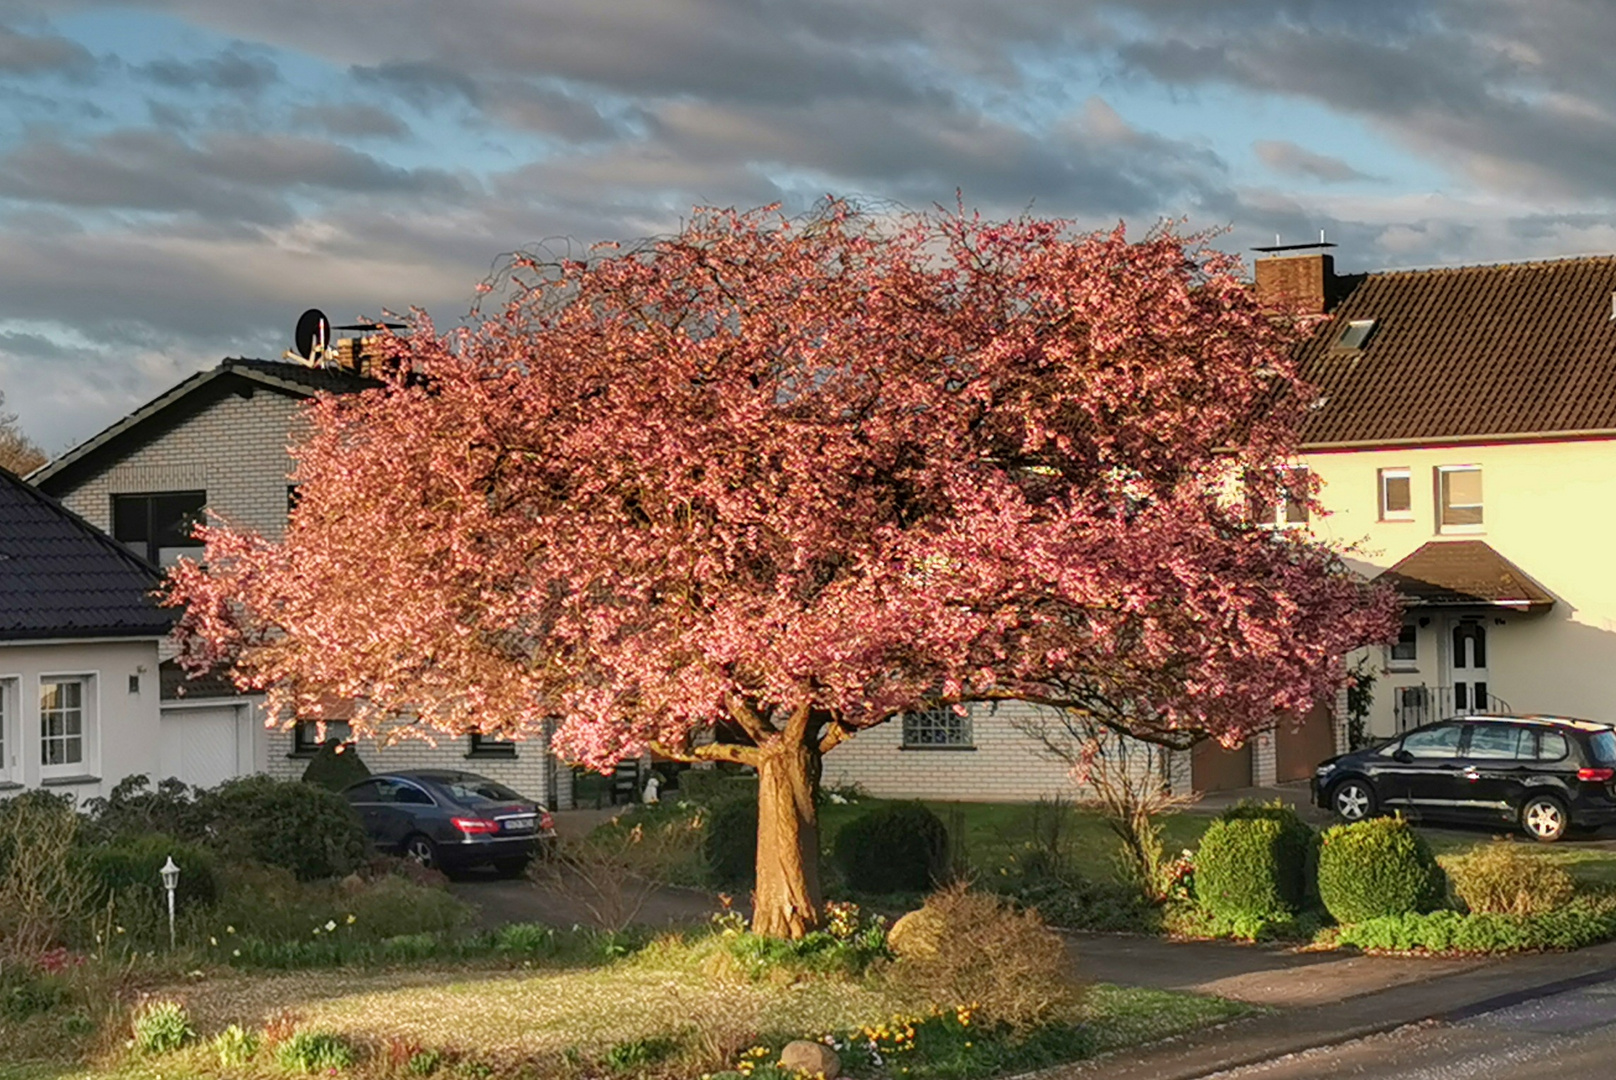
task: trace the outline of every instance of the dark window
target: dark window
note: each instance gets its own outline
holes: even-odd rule
[[[372,803],[380,801],[379,794],[381,781],[376,780],[368,780],[347,789],[346,796],[350,803]]]
[[[322,744],[319,736],[318,723],[311,721],[297,723],[294,729],[294,753],[311,755],[317,752]],[[325,724],[325,741],[336,740],[342,742],[351,741],[351,729],[345,721],[332,721]]]
[[[296,509],[300,501],[300,484],[287,484],[287,511],[289,515]]]
[[[1472,726],[1470,740],[1466,756],[1473,759],[1506,760],[1524,759],[1529,760],[1536,756],[1532,730],[1509,725],[1488,724]]]
[[[1594,759],[1605,764],[1611,764],[1616,763],[1616,735],[1608,731],[1600,731],[1590,737],[1590,746]]]
[[[974,745],[970,716],[956,713],[950,705],[903,715],[903,746],[913,748],[969,747]]]
[[[1442,527],[1469,528],[1473,531],[1483,523],[1482,473],[1480,467],[1469,466],[1465,467],[1438,467],[1439,522]]]
[[[1414,666],[1417,661],[1417,628],[1414,624],[1410,623],[1402,626],[1397,642],[1392,647],[1390,657],[1392,662],[1401,666]]]
[[[1451,758],[1457,756],[1461,732],[1461,728],[1456,725],[1443,726],[1410,733],[1403,741],[1402,749],[1415,758],[1424,759]]]
[[[1358,351],[1365,347],[1376,329],[1376,321],[1372,319],[1358,319],[1349,321],[1338,337],[1335,348],[1341,351]]]
[[[112,497],[113,534],[115,539],[150,562],[163,567],[172,566],[182,556],[200,560],[204,547],[192,535],[193,528],[204,519],[206,492],[200,491],[130,495],[116,495]]]
[[[1411,473],[1408,468],[1397,468],[1379,470],[1380,488],[1380,515],[1383,520],[1407,520],[1413,517],[1412,506]]]
[[[468,757],[499,757],[512,758],[517,756],[517,747],[515,742],[490,738],[479,733],[472,733],[469,737]]]
[[[1453,665],[1456,669],[1471,668],[1483,668],[1487,666],[1485,628],[1478,622],[1464,622],[1453,627]]]
[[[463,779],[445,784],[452,796],[458,801],[468,806],[472,806],[523,801],[518,793],[502,784],[488,779],[467,777]]]
[[[1569,753],[1569,746],[1565,736],[1561,732],[1553,731],[1544,731],[1540,735],[1537,757],[1539,761],[1557,761],[1566,758]]]
[[[394,801],[401,804],[416,805],[433,805],[433,801],[429,794],[422,789],[412,784],[404,783],[398,783]]]

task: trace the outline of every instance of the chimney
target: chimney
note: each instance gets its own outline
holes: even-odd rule
[[[1254,248],[1261,255],[1255,262],[1255,288],[1259,302],[1266,307],[1307,315],[1325,314],[1335,300],[1335,277],[1333,255],[1318,249],[1336,246],[1323,241],[1316,244],[1282,245]]]
[[[339,367],[350,370],[361,375],[370,375],[373,367],[373,357],[367,355],[366,347],[367,337],[352,337],[340,339],[334,343],[334,352],[336,361]]]

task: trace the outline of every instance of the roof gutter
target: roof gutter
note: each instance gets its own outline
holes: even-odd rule
[[[1357,440],[1333,442],[1304,442],[1298,445],[1298,451],[1308,453],[1326,453],[1381,449],[1460,446],[1495,444],[1601,440],[1616,439],[1616,428],[1597,428],[1542,432],[1532,432],[1440,437],[1419,437],[1396,439]]]

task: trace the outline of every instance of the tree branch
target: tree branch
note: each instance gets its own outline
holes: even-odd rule
[[[831,724],[819,743],[818,752],[822,756],[841,743],[852,737],[855,732],[838,721]]]
[[[685,750],[680,750],[658,743],[650,743],[650,748],[654,753],[673,760],[685,762],[712,761],[724,761],[746,765],[756,765],[758,754],[756,748],[730,744],[708,743]]]
[[[768,722],[744,701],[735,695],[731,694],[726,696],[725,704],[731,716],[756,743],[760,745],[777,733]]]
[[[796,745],[807,742],[809,721],[813,711],[811,698],[805,697],[803,701],[791,715],[784,730],[785,737],[790,745]]]

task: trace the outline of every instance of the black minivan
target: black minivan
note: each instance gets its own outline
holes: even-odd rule
[[[1616,734],[1608,724],[1566,718],[1535,716],[1464,716],[1410,731],[1385,743],[1332,758],[1318,766],[1312,781],[1313,801],[1348,821],[1361,820],[1380,811],[1403,811],[1424,819],[1515,824],[1543,843],[1557,841],[1572,827],[1593,828],[1616,821]]]

